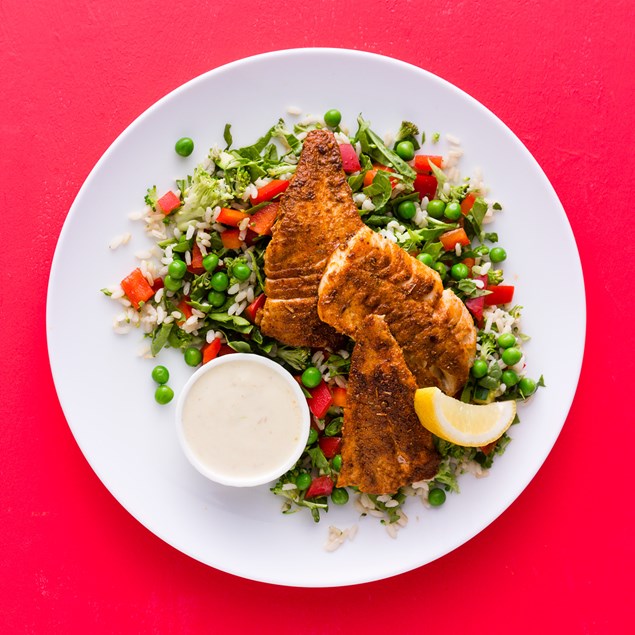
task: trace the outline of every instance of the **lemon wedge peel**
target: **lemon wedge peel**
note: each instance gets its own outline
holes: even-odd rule
[[[516,416],[516,401],[495,402],[484,405],[467,404],[446,395],[437,388],[429,387],[418,389],[415,394],[414,407],[421,424],[433,434],[454,444],[466,447],[482,447],[499,439],[510,426]]]

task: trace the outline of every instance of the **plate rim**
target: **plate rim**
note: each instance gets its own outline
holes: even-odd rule
[[[226,63],[196,76],[165,94],[144,110],[120,132],[96,162],[79,189],[65,218],[57,240],[48,278],[46,305],[46,339],[50,368],[57,396],[74,439],[87,462],[107,490],[132,517],[150,532],[172,547],[194,559],[216,569],[247,579],[278,585],[311,588],[346,586],[367,583],[392,577],[424,566],[450,553],[479,534],[509,508],[522,494],[541,468],[557,441],[569,415],[579,383],[586,344],[587,316],[585,280],[578,247],[570,222],[555,189],[547,177],[542,167],[511,128],[488,108],[462,89],[430,71],[392,56],[352,49],[332,47],[309,47],[284,49],[253,55]],[[76,433],[75,426],[66,415],[66,399],[62,397],[51,348],[50,326],[52,315],[52,295],[62,250],[73,220],[81,208],[81,199],[113,152],[124,142],[128,134],[172,98],[196,85],[222,73],[230,73],[233,69],[256,62],[291,56],[313,56],[317,54],[362,58],[401,65],[423,74],[433,81],[440,83],[489,117],[494,119],[497,126],[501,126],[516,145],[534,164],[543,183],[557,202],[567,229],[575,261],[574,265],[579,274],[581,302],[585,312],[576,318],[581,322],[582,339],[579,345],[578,356],[573,365],[575,377],[571,387],[571,394],[566,397],[567,406],[564,418],[553,439],[543,446],[538,466],[523,482],[518,492],[511,500],[501,502],[496,513],[466,539],[460,540],[451,548],[433,558],[396,568],[392,572],[362,579],[352,579],[331,584],[326,582],[312,584],[281,581],[273,576],[254,576],[202,560],[193,551],[175,543],[174,538],[168,538],[153,524],[141,519],[107,484],[108,479],[89,459]]]

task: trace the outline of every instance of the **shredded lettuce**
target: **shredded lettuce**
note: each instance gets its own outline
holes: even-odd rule
[[[212,208],[225,202],[230,201],[233,197],[233,193],[223,179],[216,178],[201,166],[195,168],[191,184],[184,194],[184,204],[174,215],[174,220],[178,228],[183,230],[190,221],[202,219],[208,206]]]

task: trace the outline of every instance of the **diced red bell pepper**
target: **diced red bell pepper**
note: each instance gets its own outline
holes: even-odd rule
[[[307,499],[330,495],[332,493],[334,486],[334,482],[329,476],[323,475],[313,479],[305,494],[305,499]]]
[[[160,210],[164,215],[168,215],[172,211],[180,206],[180,198],[175,194],[171,191],[169,191],[157,200],[157,205]]]
[[[480,450],[486,455],[488,455],[493,451],[497,444],[498,440],[496,440],[486,445],[481,447]]]
[[[415,178],[415,180],[413,184],[414,190],[418,192],[420,199],[427,197],[432,200],[435,196],[437,187],[437,181],[436,177],[430,175],[418,174]]]
[[[271,235],[273,226],[277,217],[279,205],[279,203],[274,202],[256,211],[251,217],[248,227],[258,235]]]
[[[318,443],[320,448],[327,459],[330,459],[340,452],[340,448],[342,443],[342,437],[328,437],[324,436],[319,439]]]
[[[351,144],[341,144],[339,147],[342,159],[342,166],[345,172],[348,173],[356,172],[361,170],[361,165],[354,148]]]
[[[139,268],[137,268],[121,281],[121,286],[126,296],[136,310],[139,310],[142,304],[151,298],[155,292]]]
[[[186,302],[189,300],[189,296],[184,296],[177,305],[177,309],[183,314],[184,318],[178,321],[177,320],[177,324],[181,324],[190,317],[192,316],[192,311],[191,306]]]
[[[202,363],[205,364],[217,357],[219,353],[221,346],[221,341],[219,338],[215,338],[203,348],[202,353],[203,355],[202,359]]]
[[[241,248],[242,242],[239,236],[241,230],[235,229],[226,230],[220,234],[221,239],[224,247],[227,249],[237,250]]]
[[[252,205],[256,205],[263,202],[271,200],[286,190],[289,185],[290,181],[286,180],[272,180],[272,181],[260,188],[259,188],[256,196],[250,198]]]
[[[244,312],[247,318],[253,323],[255,323],[257,314],[259,310],[263,309],[266,299],[265,294],[261,294],[255,298],[252,303],[251,303],[246,307]]]
[[[365,188],[371,185],[378,171],[381,171],[394,173],[395,171],[393,168],[379,164],[373,164],[373,169],[368,170],[365,174],[363,184]],[[390,177],[389,178],[392,188],[394,188],[398,182],[398,178]]]
[[[483,314],[485,303],[485,295],[473,298],[469,298],[465,301],[465,305],[473,316],[476,323],[481,328],[483,321]],[[476,280],[481,280],[486,286],[487,280],[487,275],[475,277]]]
[[[312,413],[319,419],[323,418],[332,404],[333,399],[330,391],[325,381],[323,379],[320,384],[315,388],[309,389],[307,391],[311,394],[311,398],[307,398],[308,405]]]
[[[191,264],[186,267],[188,271],[197,275],[203,273],[205,270],[203,264],[203,258],[202,253],[197,243],[195,243],[191,253]]]
[[[463,246],[469,246],[471,243],[465,231],[461,226],[459,228],[448,231],[441,235],[439,239],[446,251],[454,250],[457,243]]]
[[[483,321],[483,313],[485,300],[485,296],[480,296],[473,298],[469,298],[465,300],[465,304],[468,309],[473,316],[476,323],[481,328]]]
[[[462,262],[464,264],[468,267],[469,274],[468,274],[470,278],[472,275],[472,268],[475,264],[475,259],[470,257],[463,259]]]
[[[155,294],[159,289],[160,289],[164,287],[164,282],[162,278],[155,278],[153,283],[152,288]]]
[[[477,197],[473,194],[468,194],[461,203],[461,211],[464,216],[466,216],[472,208]]]
[[[340,407],[345,407],[347,398],[347,392],[346,388],[337,386],[332,389],[333,405]]]
[[[237,352],[236,351],[226,344],[222,344],[219,349],[218,354],[219,357],[222,356],[229,354],[233,354]]]
[[[217,218],[217,222],[228,226],[237,227],[240,223],[242,221],[249,216],[248,214],[239,210],[228,208],[221,208]]]
[[[432,174],[432,170],[430,167],[430,163],[434,164],[436,167],[441,168],[443,159],[441,156],[435,155],[417,155],[414,159],[414,167],[416,171],[422,174]]]
[[[484,303],[488,306],[503,304],[507,304],[512,302],[515,287],[511,285],[489,285],[485,288],[492,293],[482,297],[486,298]]]

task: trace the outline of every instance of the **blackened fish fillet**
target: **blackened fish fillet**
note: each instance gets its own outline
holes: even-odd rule
[[[439,456],[434,448],[431,434],[420,423],[414,409],[414,396],[417,386],[414,378],[406,365],[401,349],[392,335],[383,317],[371,314],[364,319],[356,336],[356,342],[352,355],[342,435],[342,467],[338,480],[338,487],[357,486],[362,493],[389,494],[408,484],[434,476],[438,468]]]
[[[314,130],[307,135],[295,174],[281,200],[277,222],[273,229],[273,235],[265,253],[265,293],[267,297],[260,319],[260,327],[263,333],[291,346],[336,347],[341,344],[342,338],[333,328],[320,320],[317,310],[317,290],[323,272],[332,253],[362,226],[342,165],[339,147],[332,133],[326,130]]]
[[[364,226],[348,242],[333,253],[320,283],[318,309],[320,318],[338,331],[355,339],[358,329],[368,314],[383,315],[390,331],[400,346],[409,369],[415,377],[418,386],[437,386],[449,395],[454,395],[466,383],[476,350],[476,332],[473,320],[462,301],[449,290],[444,290],[438,274],[393,243]]]

